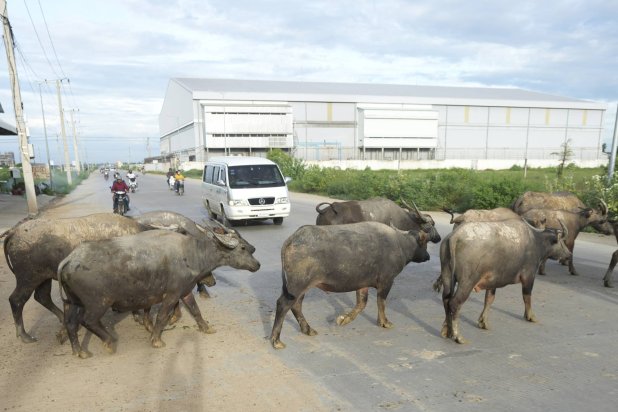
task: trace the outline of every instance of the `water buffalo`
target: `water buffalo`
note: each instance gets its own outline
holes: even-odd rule
[[[450,223],[454,225],[452,230],[454,230],[461,224],[465,222],[494,221],[500,221],[512,219],[520,219],[519,215],[510,209],[506,208],[496,208],[487,210],[479,209],[470,209],[455,218],[454,213],[451,209],[442,209],[451,215]]]
[[[451,338],[460,344],[465,342],[459,331],[459,314],[461,307],[472,291],[486,290],[484,307],[477,324],[481,328],[488,329],[488,311],[495,298],[496,289],[511,284],[522,283],[522,293],[525,306],[524,318],[535,323],[536,318],[531,309],[531,294],[537,269],[541,262],[549,256],[556,258],[567,257],[571,254],[564,243],[564,237],[568,235],[566,227],[562,224],[562,230],[549,229],[541,230],[533,227],[522,219],[514,220],[497,222],[474,222],[464,223],[444,238],[440,249],[441,271],[440,277],[443,288],[442,298],[446,316],[441,332],[442,336]]]
[[[198,238],[164,230],[153,230],[133,235],[110,239],[83,243],[75,248],[58,266],[58,279],[64,292],[64,322],[71,343],[73,354],[83,358],[91,356],[80,344],[77,333],[80,324],[99,337],[108,351],[114,353],[115,338],[105,329],[100,320],[104,313],[110,308],[120,312],[148,309],[155,304],[162,303],[151,335],[152,347],[161,347],[165,345],[161,338],[161,334],[179,300],[183,300],[202,332],[208,332],[209,328],[193,298],[191,291],[196,284],[214,269],[220,266],[229,266],[254,272],[259,269],[260,264],[247,249],[231,234],[223,235],[213,234],[215,241],[204,237]]]
[[[542,225],[550,227],[557,227],[561,222],[568,228],[568,235],[565,240],[565,243],[571,253],[568,259],[562,260],[568,264],[569,272],[573,275],[578,275],[573,263],[573,252],[575,240],[583,228],[589,225],[598,224],[602,220],[606,219],[606,216],[600,215],[590,208],[575,211],[561,210],[537,209],[529,209],[521,216],[538,228]],[[539,275],[545,275],[545,258],[539,267]]]
[[[318,333],[308,325],[302,311],[302,303],[306,292],[311,288],[316,287],[329,292],[357,291],[357,304],[353,310],[337,318],[337,324],[344,325],[352,321],[366,306],[369,286],[377,289],[378,309],[378,325],[387,328],[393,327],[385,314],[385,301],[395,278],[409,262],[424,262],[430,259],[426,249],[427,235],[421,231],[404,231],[376,222],[362,222],[352,224],[325,226],[302,226],[285,241],[281,249],[282,271],[282,292],[277,301],[276,314],[270,339],[273,347],[279,349],[286,347],[279,338],[286,313],[291,309],[299,324],[302,333],[311,336]]]
[[[16,277],[16,286],[9,299],[15,323],[17,336],[25,343],[36,341],[36,338],[26,333],[23,321],[23,309],[33,292],[36,300],[62,321],[63,317],[62,311],[54,304],[51,298],[52,279],[56,278],[57,265],[81,242],[96,240],[137,233],[148,229],[135,221],[115,214],[101,213],[78,218],[46,220],[40,219],[26,221],[11,229],[4,240],[4,253],[8,266]]]
[[[98,240],[138,233],[147,230],[164,227],[198,236],[203,232],[211,232],[212,228],[206,229],[199,226],[185,216],[172,212],[158,211],[131,218],[109,213],[92,214],[84,217],[61,219],[38,219],[26,221],[16,226],[9,231],[4,241],[4,254],[8,265],[16,279],[16,286],[9,298],[18,338],[27,343],[36,341],[36,338],[26,332],[23,321],[23,309],[33,292],[36,300],[55,315],[62,323],[63,313],[53,302],[51,298],[52,279],[56,279],[58,264],[81,242]],[[64,339],[64,327],[58,336],[60,340]],[[243,238],[238,239],[247,247],[251,247]]]
[[[518,214],[521,215],[532,209],[562,210],[573,211],[577,211],[583,209],[589,209],[575,194],[568,192],[557,192],[549,193],[528,191],[523,194],[513,202],[511,209]],[[607,224],[608,209],[607,205],[603,200],[599,200],[598,208],[591,208],[594,217],[589,224],[602,234],[612,234],[611,225]]]
[[[606,272],[603,280],[604,282],[604,286],[609,288],[613,288],[613,281],[612,277],[614,268],[618,262],[618,250],[613,252],[610,263]],[[616,237],[618,243],[618,221],[612,221],[611,223],[613,232]]]
[[[402,200],[407,209],[402,208],[394,202],[388,199],[379,197],[366,200],[328,203],[324,202],[317,205],[315,210],[319,213],[316,219],[316,225],[330,225],[354,223],[366,221],[375,221],[390,225],[402,230],[422,230],[429,234],[429,241],[436,243],[440,242],[441,238],[435,227],[435,223],[431,216],[427,214],[422,214],[415,205],[412,209]]]

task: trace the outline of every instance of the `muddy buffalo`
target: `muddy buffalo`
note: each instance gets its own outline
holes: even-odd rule
[[[306,292],[314,287],[330,292],[357,291],[357,305],[353,310],[337,318],[337,324],[344,325],[352,321],[366,306],[369,286],[377,289],[378,309],[378,325],[385,328],[393,327],[385,314],[385,301],[396,277],[409,262],[423,262],[430,259],[426,249],[427,235],[421,231],[404,231],[376,222],[362,222],[352,224],[325,226],[302,226],[285,241],[281,249],[282,269],[282,293],[277,301],[276,314],[270,339],[273,347],[279,349],[286,347],[280,339],[281,329],[286,313],[291,309],[299,324],[302,333],[311,336],[318,333],[308,325],[302,311],[302,303]]]
[[[536,273],[541,262],[548,257],[561,258],[571,256],[564,242],[564,237],[569,234],[563,225],[562,230],[548,229],[544,230],[536,229],[522,219],[514,220],[497,222],[474,222],[464,223],[444,238],[440,250],[441,271],[440,280],[443,287],[442,298],[446,317],[441,330],[442,336],[451,338],[460,344],[465,342],[459,331],[459,314],[461,307],[472,291],[486,290],[484,307],[477,324],[481,328],[488,329],[488,315],[489,309],[495,298],[496,289],[511,284],[521,283],[525,307],[524,316],[527,321],[535,322],[536,318],[531,309],[531,294]]]
[[[392,225],[397,228],[403,230],[422,230],[429,234],[429,241],[437,243],[441,240],[440,236],[435,227],[435,223],[432,217],[428,214],[421,213],[415,205],[411,208],[402,200],[407,209],[402,208],[396,203],[388,199],[378,197],[366,200],[338,202],[328,203],[324,202],[317,205],[315,210],[319,213],[316,219],[316,225],[327,225],[346,224],[367,221],[381,222],[387,225]]]
[[[221,235],[213,234],[214,239],[198,238],[164,230],[153,230],[119,238],[83,243],[75,248],[58,266],[58,279],[64,292],[64,322],[74,354],[82,358],[89,357],[90,353],[83,349],[78,339],[77,330],[81,324],[102,340],[105,348],[113,354],[115,339],[101,323],[101,317],[110,308],[120,312],[148,309],[155,304],[161,304],[151,335],[152,347],[162,347],[161,334],[179,300],[183,300],[202,332],[210,332],[210,327],[202,317],[191,292],[197,283],[218,266],[229,266],[254,272],[259,269],[260,264],[247,249],[231,234]]]

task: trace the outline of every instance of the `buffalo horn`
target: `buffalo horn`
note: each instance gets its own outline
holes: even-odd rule
[[[424,223],[428,223],[429,222],[421,213],[414,201],[412,201],[414,208],[410,207],[405,201],[403,198],[400,198],[401,202],[409,209],[411,210],[413,209],[416,213],[423,221]]]
[[[561,219],[558,219],[559,222],[561,226],[563,233],[563,238],[567,238],[568,236],[568,229]]]
[[[321,206],[326,205],[331,206],[331,203],[325,202],[321,202],[323,203],[319,203],[316,207],[316,212],[320,214],[323,214],[327,208],[320,209]]]
[[[608,207],[605,201],[604,200],[599,198],[599,206],[601,210],[603,216],[608,214]]]
[[[230,249],[233,249],[237,247],[239,243],[238,239],[237,239],[230,234],[220,235],[222,234],[214,233],[214,236],[226,247]]]

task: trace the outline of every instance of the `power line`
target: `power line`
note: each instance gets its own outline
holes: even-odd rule
[[[60,77],[57,73],[50,60],[47,54],[39,35],[34,22],[28,6],[26,0],[24,0],[24,4],[26,8],[27,12],[33,28],[37,39],[45,57],[50,67],[54,73],[55,77]]]
[[[40,8],[44,23],[53,52],[57,63],[61,72],[63,78],[64,77],[69,77],[67,76],[66,76],[58,58],[54,44],[53,40],[52,40],[48,25],[47,24],[44,11],[43,12],[42,6],[40,0],[38,0],[39,8]]]

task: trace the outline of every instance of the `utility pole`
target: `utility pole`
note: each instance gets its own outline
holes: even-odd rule
[[[78,174],[81,173],[81,166],[79,158],[78,150],[77,135],[76,136],[75,122],[73,118],[74,109],[73,108],[70,112],[71,124],[72,124],[73,140],[74,152],[76,165],[76,169]]]
[[[63,141],[64,151],[64,157],[65,167],[67,178],[67,182],[70,186],[72,183],[71,166],[67,142],[63,111],[62,107],[61,94],[60,86],[63,79],[56,79],[57,94],[60,116],[61,133]]]
[[[613,137],[612,142],[612,146],[609,165],[608,170],[608,184],[610,184],[613,178],[614,171],[616,158],[617,145],[618,133],[617,129],[618,125],[618,103],[617,105],[615,121]]]
[[[42,82],[38,82],[40,96],[42,115],[44,131],[46,149],[47,161],[49,169],[50,177],[50,188],[54,189],[53,188],[53,179],[52,174],[53,174],[49,149],[48,138],[46,127],[46,124],[45,115],[42,96],[41,87]]]
[[[22,164],[28,209],[29,216],[35,216],[38,212],[34,182],[31,164],[23,112],[23,106],[16,66],[14,52],[14,42],[8,16],[6,0],[0,0],[0,11],[3,23],[4,35],[4,40],[8,63],[9,75],[11,84],[18,136],[21,155]]]

